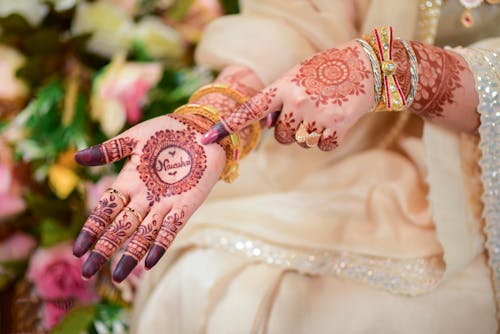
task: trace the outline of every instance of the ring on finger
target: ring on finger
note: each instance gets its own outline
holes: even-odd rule
[[[128,211],[134,215],[135,215],[138,220],[139,224],[142,223],[143,219],[142,215],[136,210],[127,206],[122,210],[127,211]]]
[[[303,123],[301,123],[295,134],[295,140],[299,143],[305,143],[308,135],[310,135],[309,134]]]
[[[115,195],[120,198],[123,203],[124,206],[128,204],[129,199],[128,196],[125,195],[117,190],[113,188],[109,188],[105,191]]]
[[[318,144],[322,135],[322,134],[314,132],[312,132],[308,134],[305,141],[306,144],[309,148],[316,147]]]

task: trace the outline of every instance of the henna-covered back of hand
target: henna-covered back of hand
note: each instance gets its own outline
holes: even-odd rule
[[[325,50],[302,62],[293,68],[281,78],[256,95],[220,123],[215,125],[205,136],[204,143],[210,143],[218,140],[234,131],[238,131],[249,124],[269,115],[268,126],[276,121],[275,136],[280,143],[289,144],[297,141],[303,147],[316,147],[327,152],[338,146],[347,132],[361,116],[369,111],[374,101],[373,82],[373,76],[368,58],[359,44],[353,41],[332,49]],[[279,116],[275,118],[276,112],[280,112]]]
[[[78,152],[75,157],[76,161],[87,166],[95,166],[113,162],[129,157],[115,182],[99,201],[85,223],[74,245],[74,255],[81,256],[88,252],[95,242],[95,246],[83,266],[83,276],[88,278],[95,274],[114,253],[127,242],[123,255],[113,271],[113,280],[121,282],[145,256],[145,267],[150,268],[156,264],[193,213],[201,204],[219,178],[225,163],[225,151],[220,145],[201,146],[202,134],[211,124],[208,120],[194,116],[164,116],[139,124],[115,138],[104,143]]]

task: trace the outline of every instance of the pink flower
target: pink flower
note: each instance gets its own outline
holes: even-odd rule
[[[146,101],[148,91],[157,84],[161,77],[162,71],[162,67],[160,63],[141,63],[127,62],[121,57],[116,57],[106,68],[104,72],[94,83],[94,93],[91,100],[93,117],[100,121],[103,131],[110,137],[116,135],[122,128],[126,120],[130,124],[134,124],[140,121],[142,117],[141,108]]]
[[[111,186],[116,179],[115,175],[110,175],[102,177],[97,183],[86,182],[86,207],[89,212],[95,207],[98,201],[102,196],[105,191]]]
[[[98,297],[93,289],[93,284],[94,280],[84,281],[81,276],[83,259],[74,257],[72,253],[72,242],[65,242],[50,248],[39,248],[31,258],[28,270],[27,278],[34,283],[35,291],[40,297],[46,301],[45,305],[43,322],[46,328],[52,328],[63,316],[75,302],[82,304],[87,304],[97,301]]]
[[[20,261],[26,259],[29,255],[29,254],[35,246],[35,240],[30,236],[21,232],[17,232],[6,239],[0,242],[0,262]]]
[[[43,327],[47,329],[51,329],[57,325],[64,317],[71,307],[71,303],[67,304],[54,302],[45,302],[43,305],[43,324],[42,322]]]

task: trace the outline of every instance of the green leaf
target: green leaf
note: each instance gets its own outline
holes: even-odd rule
[[[231,14],[235,14],[239,12],[239,5],[238,0],[219,0],[219,2],[223,8],[225,14],[227,15]]]
[[[153,60],[153,59],[149,54],[143,41],[138,40],[134,40],[132,43],[131,49],[132,58],[138,61],[143,62],[149,62]]]
[[[0,17],[0,27],[3,33],[25,33],[33,29],[26,19],[22,16],[18,14],[11,14],[4,17]]]
[[[41,236],[41,247],[48,247],[53,246],[63,241],[74,238],[74,232],[66,227],[58,223],[55,219],[49,218],[45,218],[40,222]]]
[[[87,331],[92,324],[97,309],[96,305],[91,305],[89,306],[79,306],[74,308],[67,313],[62,322],[61,322],[54,328],[49,332],[52,334],[68,334],[83,333]]]

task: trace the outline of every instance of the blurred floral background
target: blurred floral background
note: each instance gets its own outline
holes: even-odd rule
[[[193,50],[205,25],[219,15],[238,11],[236,0],[79,0],[0,0],[0,298],[0,333],[127,333],[128,314],[141,273],[140,267],[122,284],[112,283],[109,267],[92,280],[84,281],[81,277],[82,260],[72,256],[72,244],[87,215],[103,191],[112,183],[122,164],[103,167],[83,168],[76,165],[72,157],[76,151],[103,141],[144,120],[168,113],[185,102],[193,91],[212,80],[214,74],[193,64]]]

